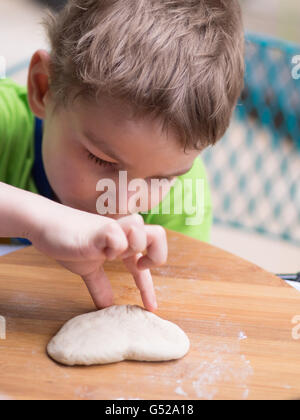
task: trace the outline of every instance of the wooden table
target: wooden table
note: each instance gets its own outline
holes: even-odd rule
[[[170,232],[168,264],[153,271],[159,306],[158,315],[176,323],[187,333],[191,341],[191,349],[188,355],[181,360],[159,363],[126,362],[94,367],[62,367],[48,358],[45,351],[48,341],[67,320],[77,315],[94,310],[94,306],[80,278],[65,270],[52,260],[30,247],[0,258],[0,314],[7,319],[7,340],[0,340],[0,398],[27,399],[250,399],[295,399],[300,397],[300,340],[292,338],[292,319],[300,313],[300,293],[273,275],[250,263],[213,246]],[[113,285],[117,304],[141,304],[141,300],[133,281],[120,262],[106,264],[106,269]]]

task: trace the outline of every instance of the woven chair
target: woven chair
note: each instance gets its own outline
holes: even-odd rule
[[[214,208],[214,222],[216,226],[228,226],[274,239],[279,239],[287,243],[300,247],[300,69],[298,75],[295,63],[300,52],[300,47],[275,40],[247,34],[246,51],[246,67],[245,86],[231,125],[224,138],[214,146],[209,148],[202,154],[210,179]]]

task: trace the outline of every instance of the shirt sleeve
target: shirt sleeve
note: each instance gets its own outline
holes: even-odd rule
[[[159,205],[147,213],[141,213],[146,224],[157,224],[169,229],[186,235],[205,242],[210,242],[212,221],[212,206],[210,190],[206,170],[201,158],[197,157],[192,168],[188,173],[178,177],[174,185]]]
[[[1,79],[0,82],[0,181],[17,187],[23,189],[35,191],[31,174],[32,167],[34,160],[34,146],[33,142],[34,136],[34,117],[28,105],[26,88],[18,85],[10,79]]]

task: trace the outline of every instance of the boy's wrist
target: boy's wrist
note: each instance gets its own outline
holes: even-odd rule
[[[21,224],[21,229],[23,237],[30,240],[33,244],[38,243],[40,235],[47,225],[50,215],[55,212],[55,206],[60,205],[49,199],[39,195],[32,193],[28,193],[21,217],[20,216]]]

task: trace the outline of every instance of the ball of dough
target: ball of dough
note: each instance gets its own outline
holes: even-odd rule
[[[187,336],[178,326],[136,305],[115,305],[99,311],[79,316],[67,322],[53,339],[49,343],[47,349],[49,356],[56,361],[69,366],[78,365],[90,365],[111,363],[126,360],[149,361],[163,361],[181,358],[188,352],[190,344]]]

